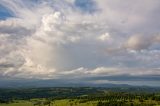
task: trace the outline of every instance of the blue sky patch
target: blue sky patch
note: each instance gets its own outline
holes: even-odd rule
[[[4,6],[0,5],[0,20],[2,20],[6,19],[10,17],[14,17],[13,16],[10,11],[6,8]]]
[[[75,0],[75,6],[79,8],[81,11],[89,13],[93,13],[97,10],[96,3],[92,0]]]

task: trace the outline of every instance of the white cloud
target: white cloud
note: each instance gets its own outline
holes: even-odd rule
[[[0,74],[4,76],[27,78],[41,78],[45,79],[52,78],[63,78],[72,76],[76,77],[110,75],[108,76],[123,75],[159,75],[159,69],[160,45],[159,28],[160,24],[157,19],[151,18],[158,14],[157,13],[160,2],[156,0],[155,1],[149,0],[136,1],[126,0],[123,2],[120,0],[94,0],[97,4],[97,11],[94,13],[84,13],[78,10],[74,4],[74,0],[70,1],[66,0],[62,1],[52,1],[49,3],[46,1],[41,1],[36,4],[32,2],[28,4],[21,0],[10,1],[2,0],[0,3],[11,10],[15,17],[11,17],[5,20],[0,20]],[[155,24],[150,24],[148,23],[157,23]],[[144,2],[146,3],[139,3]]]
[[[125,45],[126,48],[128,49],[137,50],[141,50],[148,49],[153,45],[156,43],[160,43],[159,40],[159,34],[154,35],[150,35],[150,36],[138,34],[139,35],[133,35],[129,37]]]
[[[111,37],[109,33],[104,33],[106,34],[102,34],[102,35],[98,37],[98,40],[105,41],[111,40]]]

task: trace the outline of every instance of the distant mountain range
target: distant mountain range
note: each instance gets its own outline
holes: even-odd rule
[[[10,88],[14,87],[12,88],[23,87],[21,88],[26,87],[89,87],[87,86],[92,87],[128,87],[131,85],[123,84],[110,84],[112,83],[101,84],[85,83],[79,82],[77,83],[67,82],[63,80],[0,80],[0,88]]]
[[[0,88],[27,88],[25,87],[29,88],[36,87],[34,88],[43,87],[106,87],[110,88],[113,87],[133,87],[135,86],[124,84],[114,84],[110,83],[100,84],[91,83],[79,82],[76,83],[70,82],[63,80],[55,80],[57,79],[51,80],[31,80],[17,79],[12,80],[6,79],[8,80],[0,80]],[[144,85],[143,87],[145,87]]]

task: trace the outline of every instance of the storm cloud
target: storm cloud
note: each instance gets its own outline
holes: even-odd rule
[[[93,78],[95,81],[94,77],[103,78],[104,75],[109,77],[110,81],[114,81],[115,76],[119,76],[118,79],[122,84],[125,79],[120,77],[126,76],[126,79],[131,77],[132,81],[137,78],[141,80],[145,80],[150,77],[156,76],[160,76],[160,31],[159,33],[160,24],[159,20],[160,16],[158,13],[160,10],[160,0],[124,0],[123,2],[120,0],[59,0],[48,1],[38,0],[33,1],[29,0],[25,1],[21,0],[13,0],[11,1],[1,0],[0,4],[9,15],[4,19],[0,21],[0,76],[14,78],[37,79],[59,79],[64,78],[68,79],[73,78],[82,79]],[[156,77],[154,81],[158,81],[160,80]]]

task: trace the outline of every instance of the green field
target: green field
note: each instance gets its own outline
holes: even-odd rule
[[[51,101],[50,105],[49,104],[45,105],[44,104],[34,105],[34,100],[26,101],[23,100],[15,101],[15,103],[1,104],[0,105],[1,106],[111,106],[113,105],[98,105],[98,102],[100,101],[87,101],[83,103],[79,103],[81,102],[81,100],[75,99],[64,99],[62,100],[57,100]],[[134,104],[138,104],[135,106],[143,106],[140,104],[143,104],[145,106],[150,106],[149,104],[155,104],[153,105],[152,106],[160,106],[160,105],[157,104],[160,104],[160,100],[159,102],[151,100],[143,101],[143,103],[139,102],[139,100],[135,100],[131,102]],[[126,105],[124,105],[125,106],[132,106],[130,101],[126,101]],[[103,103],[107,102],[106,103],[109,101],[101,101]],[[38,99],[40,100],[36,99],[38,101],[44,101],[40,99]],[[121,105],[119,106],[123,106],[123,105]],[[116,106],[116,105],[115,105],[112,106]],[[117,105],[118,106],[120,105]]]
[[[78,103],[75,101],[70,102],[69,100],[57,100],[53,102],[49,105],[52,106],[96,106],[97,104],[97,102],[92,102],[82,103]],[[0,104],[0,106],[34,106],[32,102],[23,101],[19,101],[19,103],[14,103],[4,104]]]
[[[77,100],[70,102],[72,101],[68,100],[64,99],[66,100],[57,100],[53,102],[53,100],[50,105],[51,106],[96,106],[97,104],[97,102],[93,102],[81,103],[76,102]],[[34,106],[32,102],[26,101],[19,101],[19,103],[14,103],[4,104],[0,104],[0,106]]]
[[[61,88],[44,88],[16,89],[0,89],[0,106],[160,106],[160,91],[158,87],[158,89],[148,88],[93,88],[89,87],[79,88],[63,88],[59,87]]]

